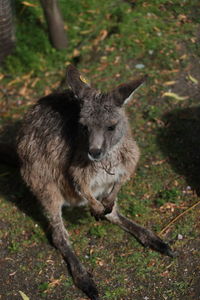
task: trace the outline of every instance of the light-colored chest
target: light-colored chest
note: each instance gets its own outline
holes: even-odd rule
[[[113,187],[114,183],[118,182],[122,176],[126,175],[126,171],[122,165],[120,165],[120,166],[112,168],[113,169],[108,170],[101,168],[97,171],[95,175],[91,178],[90,184],[90,188],[95,198],[102,197],[109,194],[111,191]]]

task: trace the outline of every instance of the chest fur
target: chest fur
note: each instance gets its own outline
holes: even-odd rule
[[[95,198],[103,197],[110,193],[113,187],[114,183],[120,180],[120,178],[126,174],[124,167],[121,165],[108,170],[106,169],[100,168],[91,179],[90,182],[90,188]]]

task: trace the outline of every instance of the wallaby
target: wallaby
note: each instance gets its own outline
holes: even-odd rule
[[[98,220],[105,219],[117,225],[134,236],[141,244],[167,255],[173,257],[173,253],[169,246],[151,231],[124,217],[118,212],[117,203],[117,194],[122,184],[126,182],[135,170],[139,157],[139,148],[132,137],[127,117],[124,110],[124,104],[132,99],[133,92],[144,82],[143,78],[121,85],[107,93],[102,93],[96,90],[81,80],[80,74],[74,66],[70,65],[67,69],[67,81],[70,88],[64,92],[52,94],[41,99],[26,114],[18,139],[17,151],[19,156],[22,176],[24,180],[41,203],[48,216],[52,231],[52,239],[55,247],[59,249],[67,263],[75,284],[92,300],[99,299],[97,288],[91,276],[80,262],[70,245],[69,237],[63,223],[61,212],[64,203],[73,206],[88,204],[92,215]]]

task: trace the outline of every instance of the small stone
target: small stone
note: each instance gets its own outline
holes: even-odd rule
[[[178,234],[178,240],[182,240],[183,239],[183,235],[182,234]]]
[[[143,64],[138,64],[134,66],[136,67],[134,68],[138,69],[142,69],[146,66]]]
[[[148,51],[149,55],[153,55],[154,51],[155,50],[150,50]]]

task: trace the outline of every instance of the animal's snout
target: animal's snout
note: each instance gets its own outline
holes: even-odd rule
[[[99,160],[101,158],[102,150],[100,149],[90,149],[88,153],[89,159],[94,160]]]

